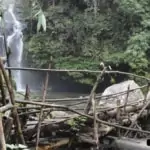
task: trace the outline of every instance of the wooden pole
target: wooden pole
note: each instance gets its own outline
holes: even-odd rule
[[[4,134],[2,120],[2,114],[0,114],[0,150],[6,150],[6,146]]]
[[[36,145],[36,150],[38,150],[38,146],[40,133],[41,124],[42,120],[43,112],[43,106],[42,106],[40,111],[39,120],[38,127],[37,128],[37,132]],[[49,78],[49,73],[47,72],[45,81],[43,95],[42,102],[45,102],[46,97],[47,93],[48,84]],[[51,68],[51,64],[52,58],[51,56],[49,67],[48,66],[49,70]]]
[[[15,99],[14,92],[12,86],[12,85],[9,78],[8,77],[3,65],[1,58],[0,59],[0,68],[2,72],[5,82],[7,86],[10,98],[10,103],[14,106],[13,109],[12,113],[14,120],[15,125],[16,125],[18,136],[20,137],[21,143],[25,145],[25,141],[22,133],[20,121],[19,116],[17,111],[17,107],[15,105]]]

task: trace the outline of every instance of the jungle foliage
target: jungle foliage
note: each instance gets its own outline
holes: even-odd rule
[[[129,71],[147,76],[149,72],[150,40],[150,0],[91,0],[46,0],[39,0],[40,10],[42,10],[46,20],[46,31],[41,29],[37,31],[38,17],[32,17],[32,27],[30,39],[28,56],[32,57],[32,64],[37,67],[47,67],[51,56],[53,57],[53,68],[78,69],[90,69],[92,70],[99,69],[100,62],[104,62],[106,65],[110,65],[117,70],[122,63],[123,65],[122,71],[126,65]],[[70,73],[69,75],[80,82],[91,83],[92,79],[85,74],[81,73]],[[33,9],[33,3],[31,6],[33,15],[36,9]],[[29,25],[31,28],[31,24],[29,21]]]

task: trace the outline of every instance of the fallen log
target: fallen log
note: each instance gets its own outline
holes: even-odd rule
[[[139,110],[145,105],[142,103],[143,102],[139,103],[136,105],[126,106],[126,107],[125,110],[126,108],[126,113],[134,112]],[[117,112],[117,109],[113,109],[115,110],[105,112],[109,117],[113,117],[116,116]],[[121,113],[124,113],[124,108],[120,108]],[[150,104],[147,108],[147,109],[150,108]]]
[[[85,114],[81,112],[79,112],[71,108],[59,105],[50,104],[38,102],[24,101],[16,100],[17,103],[23,103],[37,105],[44,106],[52,108],[55,108],[55,111],[57,107],[57,109],[61,109],[65,111],[69,111],[77,114],[88,118],[92,120],[93,120],[93,117],[89,115]],[[101,120],[97,118],[96,117],[96,121],[99,123],[114,127],[126,130],[128,130],[132,131],[145,133],[150,134],[150,131],[139,130],[137,129],[130,128],[116,124]]]
[[[109,141],[113,140],[112,145],[112,147],[117,148],[120,150],[122,149],[133,150],[149,150],[150,148],[150,144],[149,146],[150,139],[134,139],[123,137],[118,137],[108,136],[107,139],[111,140]]]

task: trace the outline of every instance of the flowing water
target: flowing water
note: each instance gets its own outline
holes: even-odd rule
[[[10,67],[29,67],[29,66],[28,62],[25,62],[24,55],[23,55],[26,48],[23,43],[23,32],[24,28],[26,25],[23,18],[25,18],[30,15],[25,13],[24,11],[29,11],[28,4],[26,3],[25,5],[25,0],[0,0],[1,5],[3,9],[3,13],[4,27],[1,23],[0,29],[1,27],[0,42],[0,56],[5,56],[4,42],[3,31],[5,31],[5,33],[7,40],[7,46],[10,48],[11,52],[9,59],[10,63]],[[17,91],[25,91],[26,84],[28,84],[29,88],[33,91],[38,91],[42,90],[42,87],[46,76],[38,72],[24,71],[17,70],[13,70],[12,72],[13,78],[14,79],[16,83]],[[70,87],[74,88],[74,84],[69,87],[65,86],[69,83],[63,82],[60,79],[58,82],[57,78],[54,82],[54,78],[51,78],[49,84],[50,89],[52,86],[52,91],[58,92],[58,88],[60,92],[64,92],[64,88],[67,92],[69,91],[70,92]],[[82,86],[80,89],[83,90]],[[68,93],[68,95],[70,95],[70,93]]]
[[[22,31],[23,27],[21,23],[22,22],[19,22],[16,15],[14,11],[16,7],[15,1],[11,0],[3,0],[2,2],[3,10],[4,8],[3,17],[4,25],[5,26],[1,27],[4,32],[6,36],[7,45],[10,50],[11,53],[9,59],[10,63],[10,67],[13,66],[17,67],[21,67],[22,66],[22,62],[23,46],[23,35]],[[18,91],[22,91],[23,90],[22,85],[22,78],[21,71],[19,70],[17,71],[12,71],[12,73],[13,77],[16,82],[16,86]],[[0,54],[1,56],[5,56],[4,44],[4,40],[3,35],[1,32],[0,40],[3,44],[0,48],[1,53]]]

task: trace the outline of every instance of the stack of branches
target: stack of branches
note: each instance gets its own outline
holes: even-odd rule
[[[2,60],[0,59],[0,76],[1,102],[0,112],[2,113],[0,120],[0,134],[2,135],[0,138],[0,149],[5,150],[6,148],[6,144],[11,142],[24,144],[30,147],[36,147],[36,150],[48,149],[46,150],[55,149],[64,146],[72,148],[75,144],[79,145],[84,143],[95,146],[98,148],[102,147],[101,139],[109,135],[121,136],[130,137],[143,137],[149,135],[150,131],[142,130],[142,127],[139,123],[140,118],[144,118],[149,116],[150,101],[145,97],[136,101],[128,101],[128,95],[132,90],[128,90],[124,92],[116,94],[126,94],[126,98],[123,105],[120,102],[120,100],[117,101],[107,102],[104,100],[104,96],[96,96],[95,91],[100,81],[103,77],[107,68],[105,66],[102,72],[98,76],[89,96],[82,98],[75,98],[80,101],[77,102],[72,98],[73,104],[68,104],[64,105],[63,101],[71,101],[71,99],[63,100],[58,100],[58,103],[61,101],[62,104],[56,104],[52,103],[52,100],[46,100],[48,82],[49,76],[47,71],[43,93],[42,101],[34,101],[30,99],[29,90],[28,86],[26,87],[26,91],[24,96],[24,100],[20,99],[15,99],[15,96],[10,77],[8,77],[4,68]],[[149,84],[147,85],[140,88],[148,87],[146,88],[149,89]],[[9,91],[8,92],[8,96],[5,95],[5,90]],[[102,106],[97,104],[103,101]],[[109,95],[111,98],[117,95]],[[3,87],[5,81],[6,88]],[[56,98],[53,102],[57,102]],[[4,83],[1,79],[4,78]],[[52,67],[49,65],[49,69]]]

